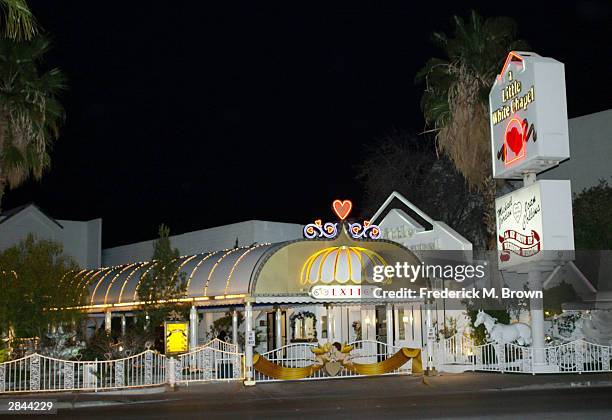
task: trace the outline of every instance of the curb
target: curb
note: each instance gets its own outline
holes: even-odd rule
[[[612,381],[600,381],[596,382],[588,381],[583,381],[581,382],[558,383],[538,384],[528,385],[512,387],[502,388],[494,388],[490,390],[499,391],[517,391],[540,390],[563,389],[590,388],[599,388],[612,387]]]
[[[112,395],[110,396],[119,395],[146,395],[159,394],[167,392],[166,386],[153,387],[141,388],[137,388],[118,390],[114,390],[94,392],[84,392],[80,395],[86,395],[90,396],[97,395]]]
[[[55,406],[58,410],[61,409],[75,409],[86,408],[103,407],[125,405],[131,405],[163,402],[176,400],[174,399],[159,399],[155,400],[148,400],[136,401],[132,400],[122,401],[85,401],[71,402],[65,401],[57,402]]]

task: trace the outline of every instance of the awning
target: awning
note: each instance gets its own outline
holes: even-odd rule
[[[244,303],[248,299],[255,303],[304,303],[323,302],[311,298],[309,292],[313,285],[358,285],[364,283],[372,283],[374,265],[393,265],[397,262],[421,263],[413,253],[399,244],[385,240],[354,240],[343,231],[336,238],[329,240],[307,239],[271,244],[260,244],[180,257],[177,273],[185,273],[187,285],[186,292],[180,300],[202,306],[224,306]],[[69,273],[60,281],[69,283],[81,291],[82,308],[92,312],[104,311],[109,308],[116,310],[132,310],[143,304],[139,289],[142,277],[157,265],[158,261],[143,261],[111,267]]]

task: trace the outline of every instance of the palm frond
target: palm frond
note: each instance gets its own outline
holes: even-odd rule
[[[441,47],[444,53],[444,58],[430,58],[417,74],[415,80],[424,84],[424,91],[421,100],[421,107],[428,128],[435,131],[436,146],[440,152],[447,154],[472,188],[481,188],[483,182],[490,174],[489,150],[488,95],[491,87],[508,51],[515,49],[520,45],[522,50],[528,48],[524,41],[516,39],[517,25],[512,19],[504,17],[484,18],[473,10],[466,20],[460,16],[454,16],[452,37],[439,32],[433,34],[433,41]]]
[[[64,110],[57,96],[67,87],[64,75],[57,68],[44,72],[40,71],[39,64],[50,45],[49,41],[41,36],[30,41],[20,42],[5,38],[0,40],[0,174],[1,190],[7,183],[9,188],[15,188],[29,178],[40,179],[45,171],[50,165],[50,152],[52,143],[59,135],[59,129],[64,120]]]
[[[38,26],[35,18],[29,9],[25,0],[0,0],[0,9],[2,12],[3,27],[4,35],[8,38],[18,40],[31,40],[36,35]]]

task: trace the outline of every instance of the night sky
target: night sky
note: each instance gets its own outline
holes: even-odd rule
[[[267,2],[172,2],[168,3],[28,0],[34,13],[55,42],[55,48],[47,57],[46,65],[61,67],[68,77],[70,89],[61,97],[67,112],[66,124],[52,154],[52,168],[42,180],[8,192],[2,204],[5,209],[33,201],[55,218],[81,220],[103,217],[103,246],[112,246],[155,237],[160,221],[169,224],[173,234],[251,219],[304,223],[331,216],[330,203],[333,198],[352,198],[358,212],[363,188],[355,178],[357,164],[367,158],[366,146],[396,129],[421,132],[424,124],[419,105],[422,87],[414,84],[414,76],[428,58],[440,54],[430,41],[433,30],[450,31],[452,14],[467,15],[472,8],[487,16],[509,15],[518,21],[520,34],[540,54],[565,62],[569,117],[612,108],[612,7],[609,2],[550,3],[493,1],[483,2],[370,2],[368,6],[288,2],[274,7]]]

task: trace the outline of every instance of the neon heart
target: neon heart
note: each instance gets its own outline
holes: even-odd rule
[[[352,203],[350,200],[346,200],[342,201],[337,199],[332,202],[332,207],[335,213],[342,222],[347,218],[350,213],[352,209]]]
[[[521,150],[523,146],[523,134],[519,131],[517,127],[512,127],[510,131],[506,132],[506,143],[515,155],[518,155]]]

